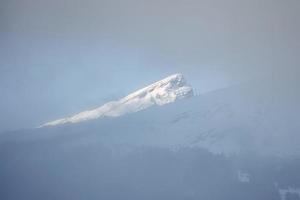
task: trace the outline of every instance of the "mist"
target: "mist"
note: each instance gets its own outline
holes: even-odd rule
[[[132,0],[120,1],[68,0],[60,1],[14,0],[10,1],[1,1],[0,40],[0,84],[1,98],[0,131],[34,127],[45,121],[72,114],[88,108],[98,106],[110,100],[119,98],[133,91],[173,73],[183,73],[198,93],[203,93],[258,78],[279,76],[281,81],[288,80],[299,72],[299,13],[300,6],[298,1],[291,0],[285,1],[278,0],[252,1],[192,1],[136,1]]]
[[[153,199],[174,200],[191,199],[227,200],[231,199],[282,200],[300,199],[299,156],[300,68],[299,54],[300,50],[300,1],[296,0],[150,0],[1,0],[0,5],[0,199],[6,200],[65,199],[79,200],[106,199],[116,200]],[[150,107],[116,117],[103,117],[78,123],[67,123],[56,126],[38,127],[43,124],[87,110],[92,110],[104,104],[121,98],[135,91],[175,73],[182,74],[195,95],[177,100],[177,85],[173,82],[165,83],[174,90],[175,101],[162,106],[157,105],[156,99],[169,97],[168,90],[153,92],[157,96],[151,96],[148,91],[134,99],[137,108]]]

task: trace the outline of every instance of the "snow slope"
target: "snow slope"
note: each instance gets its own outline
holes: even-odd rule
[[[120,146],[124,145],[135,146],[147,146],[165,148],[198,147],[203,148],[218,154],[236,154],[247,152],[253,152],[266,155],[300,155],[299,143],[300,139],[299,130],[300,130],[299,117],[300,107],[298,106],[300,99],[297,86],[293,81],[289,83],[281,81],[259,81],[232,87],[190,98],[184,98],[193,95],[192,88],[188,86],[182,75],[176,74],[129,95],[116,102],[110,102],[97,109],[80,113],[72,117],[59,120],[45,124],[45,128],[33,130],[32,138],[43,137],[71,137],[71,142],[77,141],[82,142],[77,136],[84,137],[85,143],[96,142],[110,146]],[[47,131],[52,132],[48,134],[40,134]],[[127,113],[133,113],[130,115],[123,115]],[[152,106],[154,105],[165,105],[163,106]],[[88,120],[97,118],[99,120]],[[54,126],[64,124],[65,126]],[[35,130],[39,134],[34,134]]]
[[[182,74],[174,74],[164,79],[154,83],[127,96],[117,101],[109,102],[95,109],[82,112],[70,117],[60,119],[50,122],[44,124],[40,127],[48,126],[52,126],[64,124],[69,123],[76,123],[93,119],[104,117],[117,117],[125,114],[130,113],[136,112],[150,107],[150,106],[157,105],[161,106],[175,101],[184,98],[193,96],[193,90],[187,83],[185,79]]]
[[[22,130],[0,134],[0,199],[11,200],[21,200],[25,199],[36,200],[68,199],[77,200],[86,199],[93,200],[104,199],[108,200],[141,199],[149,200],[153,199],[174,200],[188,199],[193,200],[203,199],[220,200],[228,199],[259,200],[287,198],[286,199],[298,198],[297,190],[300,186],[299,172],[300,166],[300,122],[299,89],[296,81],[267,81],[263,80],[231,87],[170,103],[163,106],[156,106],[134,113],[117,117],[106,117],[95,120],[87,120],[81,123],[67,123],[61,126],[49,126],[37,129]],[[176,88],[169,80],[159,86],[155,84],[126,97],[121,101],[151,102],[155,105],[162,105],[182,96],[174,95]],[[153,92],[164,91],[168,84],[173,87],[167,91],[167,97],[146,99],[147,95],[156,97]],[[125,106],[138,111],[138,107]]]

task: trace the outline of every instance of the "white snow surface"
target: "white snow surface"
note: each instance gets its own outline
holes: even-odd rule
[[[99,118],[104,117],[117,117],[125,114],[137,112],[155,105],[161,106],[166,104],[171,103],[177,100],[193,96],[193,90],[191,86],[190,87],[182,74],[174,74],[164,79],[154,83],[144,88],[132,93],[125,97],[117,101],[112,101],[105,104],[95,109],[81,112],[73,116],[65,118],[60,119],[46,123],[39,127],[62,125],[68,123],[77,123],[85,121]]]

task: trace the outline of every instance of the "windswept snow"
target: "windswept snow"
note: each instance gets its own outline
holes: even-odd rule
[[[188,97],[193,96],[193,90],[187,83],[185,79],[182,74],[174,74],[164,79],[154,83],[127,96],[117,101],[109,102],[95,109],[82,112],[70,117],[60,119],[50,122],[44,124],[40,127],[48,126],[52,126],[64,124],[69,123],[76,123],[93,119],[104,117],[117,117],[129,113],[137,112],[144,109],[151,107],[149,106],[157,105],[161,106],[175,101],[184,98]]]

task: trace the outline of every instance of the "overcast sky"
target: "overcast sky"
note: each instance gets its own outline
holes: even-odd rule
[[[32,127],[44,122],[98,106],[107,101],[116,99],[150,83],[173,73],[183,73],[198,93],[203,93],[262,76],[282,76],[287,79],[289,75],[299,73],[300,31],[300,0],[294,0],[150,0],[0,0],[0,131]]]

